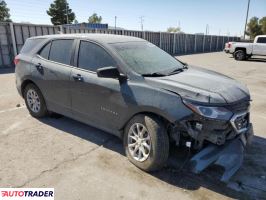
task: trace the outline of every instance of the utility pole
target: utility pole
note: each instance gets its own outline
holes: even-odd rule
[[[117,17],[116,15],[115,18],[115,31],[116,29]]]
[[[144,16],[141,16],[140,19],[141,27],[141,29],[143,32],[143,28]]]
[[[69,24],[68,15],[68,11],[67,0],[66,3],[66,16],[67,24]]]
[[[249,12],[250,0],[248,0],[248,4],[246,16],[245,26],[244,31],[244,38],[245,40],[246,30],[246,29],[248,17]]]

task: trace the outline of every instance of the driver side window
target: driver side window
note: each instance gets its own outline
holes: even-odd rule
[[[93,43],[86,41],[81,41],[80,43],[78,59],[78,67],[84,69],[95,72],[100,68],[110,66],[116,66],[114,59],[101,47]]]

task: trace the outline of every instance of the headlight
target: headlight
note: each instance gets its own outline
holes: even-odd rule
[[[206,106],[198,105],[194,103],[192,103],[188,101],[185,100],[183,101],[186,106],[196,113],[202,116],[213,119],[228,120],[232,117],[233,113],[230,111],[223,107],[210,107]]]

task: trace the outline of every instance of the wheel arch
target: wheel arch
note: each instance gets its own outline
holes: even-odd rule
[[[248,50],[244,47],[236,47],[235,50],[235,52],[239,50],[243,50],[246,54],[247,53],[246,50]]]
[[[161,120],[162,120],[162,121],[165,126],[165,128],[168,124],[173,123],[176,121],[172,118],[164,114],[156,112],[157,111],[151,111],[145,110],[147,111],[140,111],[135,113],[125,121],[123,126],[122,127],[121,129],[120,127],[120,137],[123,138],[124,132],[125,129],[129,121],[135,117],[135,116],[140,115],[147,115],[156,117]]]
[[[24,91],[27,85],[29,84],[33,84],[37,87],[39,88],[37,89],[40,89],[34,81],[30,79],[26,79],[22,82],[21,87],[21,92],[23,99],[24,97]]]

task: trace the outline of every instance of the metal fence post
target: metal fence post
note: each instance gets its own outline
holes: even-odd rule
[[[205,50],[205,35],[204,33],[203,44],[203,53]]]
[[[176,44],[176,35],[177,34],[173,33],[173,48],[172,52],[173,50],[173,56],[175,54]]]
[[[14,56],[18,55],[17,54],[16,40],[15,37],[14,26],[12,22],[9,23],[10,27],[10,30],[12,42]]]
[[[210,51],[211,53],[212,45],[212,35],[209,37],[211,37],[210,40]]]
[[[218,51],[218,46],[219,36],[215,36],[217,37],[216,46],[216,51]]]
[[[159,47],[162,48],[162,36],[160,31],[159,40]]]
[[[196,53],[197,49],[197,42],[196,38],[197,40],[197,35],[195,34],[194,47],[194,53]]]
[[[185,33],[185,55],[187,52],[187,48],[186,37],[187,35]]]
[[[59,25],[59,30],[60,34],[64,34],[64,30],[63,25]]]

